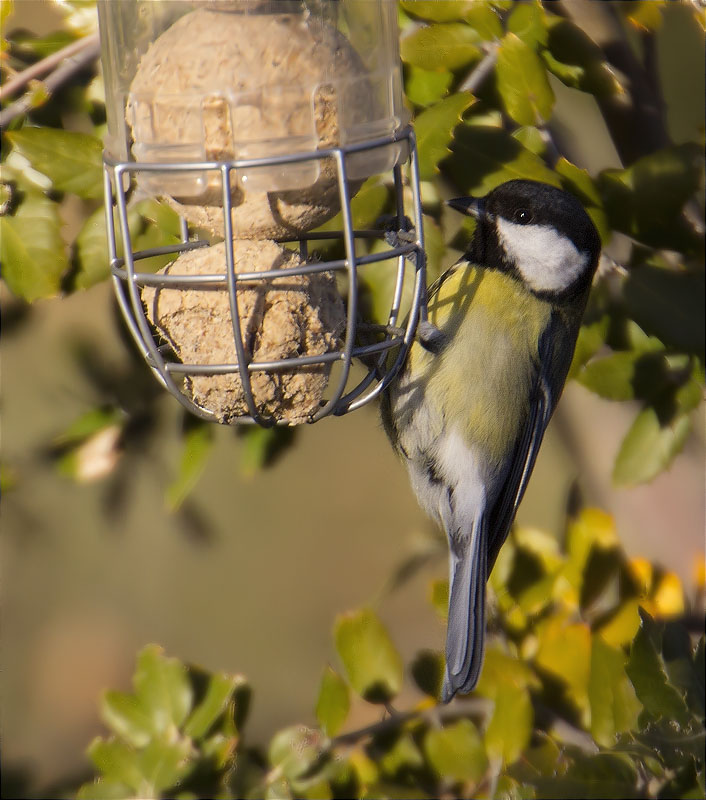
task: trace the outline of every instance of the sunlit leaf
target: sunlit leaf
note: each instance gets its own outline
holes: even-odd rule
[[[133,792],[138,793],[144,781],[144,777],[139,761],[138,752],[126,743],[116,739],[105,740],[97,737],[89,746],[87,753],[96,768],[108,781],[125,785],[131,788]]]
[[[632,685],[625,673],[626,656],[621,649],[611,647],[599,636],[593,636],[591,652],[591,670],[588,691],[591,713],[591,734],[598,743],[606,747],[612,746],[615,742],[618,734],[635,728],[641,705],[636,696]]]
[[[668,467],[683,447],[691,428],[691,422],[687,414],[678,415],[663,425],[655,408],[649,405],[639,413],[621,444],[615,463],[612,476],[614,484],[618,486],[629,486],[650,481]]]
[[[639,608],[639,600],[631,599],[622,604],[615,614],[599,629],[602,638],[608,645],[617,646],[623,646],[631,642],[638,630],[640,625]]]
[[[141,796],[151,795],[158,797],[163,796],[164,791],[179,784],[194,768],[194,762],[188,758],[192,751],[189,740],[185,739],[169,742],[162,740],[154,739],[143,749],[138,754],[139,767],[144,777],[143,783],[139,788]]]
[[[430,180],[438,170],[438,163],[450,154],[449,145],[453,137],[454,130],[461,120],[461,115],[474,102],[471,93],[461,92],[451,96],[424,111],[416,118],[415,125],[419,155],[420,179],[425,180]]]
[[[587,363],[600,349],[604,344],[608,330],[610,319],[607,314],[595,322],[582,325],[579,332],[572,362],[569,372],[569,378],[574,378],[579,372],[581,367]]]
[[[485,733],[485,744],[489,757],[500,759],[503,764],[511,764],[519,758],[531,740],[534,718],[534,714],[529,692],[523,687],[508,685],[496,695],[493,711]]]
[[[398,693],[402,685],[403,677],[403,664],[400,656],[381,621],[371,610],[365,609],[338,616],[335,623],[334,634],[337,652],[345,668],[349,680],[355,691],[370,702],[387,702]]]
[[[117,734],[135,747],[142,747],[146,745],[154,731],[151,717],[134,694],[116,691],[107,691],[103,698],[101,705],[101,715],[104,722]]]
[[[511,32],[503,40],[499,50],[496,71],[498,90],[508,115],[521,125],[535,125],[547,121],[551,116],[554,100],[554,95],[547,77],[545,66],[531,47]]]
[[[455,781],[478,781],[483,775],[487,766],[487,758],[481,737],[472,722],[467,719],[462,719],[443,728],[429,730],[424,739],[424,750],[430,764],[440,777]]]
[[[478,45],[481,38],[475,30],[466,24],[450,22],[434,24],[420,28],[413,33],[403,38],[400,44],[400,54],[404,62],[428,70],[440,69],[455,70],[467,65],[481,57],[481,51]]]
[[[26,127],[21,130],[10,132],[7,136],[13,147],[30,162],[33,168],[50,178],[55,190],[73,193],[85,198],[101,198],[103,194],[102,142],[96,138],[86,134],[50,128],[36,128]]]
[[[57,204],[38,192],[27,190],[14,215],[0,216],[0,262],[2,266],[2,277],[14,294],[30,302],[57,294],[60,289],[62,276],[68,265],[60,229],[61,224]]]
[[[532,48],[537,48],[538,45],[546,45],[548,40],[548,33],[546,25],[544,10],[539,2],[526,2],[516,4],[507,21],[507,30],[514,34]]]
[[[329,737],[336,735],[344,724],[350,707],[350,699],[348,687],[338,673],[327,665],[321,680],[316,707],[316,716],[322,731]]]
[[[204,697],[193,710],[184,724],[184,733],[188,736],[197,739],[204,737],[225,711],[232,701],[235,689],[245,683],[245,679],[241,676],[218,673],[209,676],[207,688]]]
[[[293,726],[277,732],[271,741],[268,754],[270,763],[273,767],[278,767],[289,781],[300,777],[309,770],[318,758],[321,750],[321,736],[319,732],[304,726]]]
[[[588,684],[590,675],[591,641],[590,629],[583,623],[572,623],[558,615],[550,618],[538,628],[539,646],[535,661],[539,667],[561,680],[566,686],[567,694],[585,716],[588,711]]]
[[[436,103],[446,95],[453,80],[453,74],[447,70],[428,70],[413,66],[409,66],[405,83],[405,93],[410,100],[417,105],[425,107]]]
[[[186,668],[176,659],[166,657],[161,648],[155,645],[148,645],[139,654],[134,680],[136,693],[142,705],[152,717],[155,730],[165,734],[182,724],[190,711],[193,698],[192,689],[188,680]]]

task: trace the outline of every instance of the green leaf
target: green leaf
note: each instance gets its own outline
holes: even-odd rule
[[[453,80],[453,74],[447,70],[428,70],[410,65],[407,70],[405,85],[405,94],[415,105],[425,107],[436,103],[446,95]]]
[[[512,132],[512,137],[516,139],[527,149],[540,157],[544,155],[547,145],[540,132],[535,126],[523,126]]]
[[[540,158],[522,145],[518,140],[502,129],[488,126],[462,125],[456,129],[452,148],[452,155],[443,161],[443,171],[462,193],[480,196],[484,195],[503,182],[519,178],[535,180],[557,186],[561,185],[558,176],[546,166]]]
[[[0,216],[0,262],[2,266],[2,276],[10,289],[15,295],[29,302],[56,295],[60,289],[62,276],[68,265],[60,229],[61,224],[57,204],[38,192],[28,190],[13,216]]]
[[[106,725],[130,744],[136,747],[144,747],[150,739],[153,733],[152,719],[134,694],[117,691],[106,691],[101,703],[101,716]]]
[[[531,47],[512,33],[508,33],[504,38],[499,49],[496,69],[497,87],[508,115],[521,125],[536,125],[547,121],[551,116],[554,100],[554,95],[547,77],[545,66]]]
[[[440,729],[431,728],[424,737],[424,750],[429,763],[441,778],[457,782],[464,781],[478,782],[484,774],[488,763],[482,740],[477,730],[469,719],[462,719],[457,722]]]
[[[162,648],[156,645],[147,645],[139,654],[134,680],[134,684],[139,701],[152,718],[154,730],[159,733],[169,735],[183,723],[191,709],[193,694],[185,666],[177,659],[165,657]]]
[[[224,713],[232,701],[235,690],[246,682],[242,676],[217,673],[209,676],[205,696],[193,710],[184,725],[184,734],[194,739],[203,739]]]
[[[647,710],[655,716],[677,721],[681,724],[686,724],[690,718],[690,714],[682,695],[669,680],[661,650],[662,642],[662,630],[644,610],[640,609],[641,626],[632,644],[626,671],[634,687],[637,696]]]
[[[484,40],[492,40],[502,37],[502,26],[500,18],[491,5],[486,3],[480,3],[475,0],[402,0],[401,7],[416,17],[434,22],[449,22],[463,20]]]
[[[474,5],[473,0],[401,0],[400,4],[404,10],[418,18],[436,22],[447,22],[463,19],[464,15],[470,6]]]
[[[467,92],[460,92],[449,97],[422,112],[416,119],[415,126],[419,156],[420,180],[431,180],[438,171],[438,163],[450,154],[449,145],[453,137],[454,130],[460,122],[462,114],[474,102],[471,94]]]
[[[134,796],[134,792],[127,786],[123,783],[100,779],[81,786],[76,795],[77,800],[129,800]]]
[[[195,768],[195,761],[189,758],[192,754],[192,749],[189,740],[184,739],[171,742],[160,740],[151,740],[149,744],[139,752],[138,759],[139,767],[144,777],[144,784],[137,789],[142,797],[148,796],[159,797],[163,796],[164,791],[179,784]]]
[[[335,736],[344,724],[350,707],[350,699],[348,687],[338,673],[329,666],[327,666],[322,677],[316,707],[316,717],[323,732],[330,737]]]
[[[507,21],[507,30],[514,34],[529,46],[536,50],[539,45],[545,46],[548,41],[548,33],[544,11],[539,2],[526,2],[516,4]]]
[[[213,427],[207,423],[194,423],[186,431],[182,441],[182,449],[178,475],[166,491],[166,506],[172,512],[178,510],[196,485],[204,470],[211,452],[214,440],[213,433]]]
[[[391,747],[385,751],[379,759],[379,763],[382,773],[393,778],[402,778],[420,770],[425,766],[424,758],[413,738],[409,733],[403,732],[395,737]]]
[[[623,297],[630,315],[644,331],[656,337],[665,344],[683,352],[695,354],[703,359],[706,348],[704,341],[704,298],[705,284],[703,271],[674,271],[645,265],[631,270],[623,289]]]
[[[605,315],[595,322],[582,325],[579,332],[572,362],[568,375],[570,379],[576,377],[580,370],[600,349],[603,345],[607,334],[610,321],[609,315]]]
[[[485,732],[485,746],[491,760],[498,759],[507,765],[516,761],[522,754],[529,743],[532,735],[534,716],[533,708],[529,693],[525,687],[514,685],[508,683],[496,694],[492,715]]]
[[[635,375],[637,361],[640,357],[639,353],[632,351],[618,352],[588,363],[584,369],[577,376],[578,382],[600,396],[612,400],[627,400],[634,399],[635,393],[633,382]]]
[[[239,460],[239,472],[245,478],[251,477],[264,468],[271,465],[279,457],[293,444],[296,436],[295,429],[290,427],[277,427],[263,428],[256,425],[248,428],[244,427],[239,430],[238,434],[243,444]]]
[[[623,90],[609,65],[601,48],[580,28],[568,20],[550,14],[547,18],[549,33],[547,49],[542,51],[542,57],[549,70],[561,81],[567,85],[598,96],[608,96],[622,93]]]
[[[574,761],[564,775],[544,775],[532,781],[537,790],[537,796],[547,800],[597,800],[601,798],[631,798],[645,796],[637,791],[638,774],[634,765],[630,759],[622,754],[600,753],[594,756],[579,754],[575,756]]]
[[[498,4],[478,2],[474,0],[466,4],[466,9],[463,17],[466,22],[470,26],[481,36],[484,41],[490,41],[499,40],[503,34],[503,29],[501,19],[495,8]]]
[[[279,768],[284,776],[290,781],[301,777],[311,768],[318,759],[321,751],[321,737],[318,731],[302,726],[292,726],[276,733],[270,744],[268,756],[271,765]]]
[[[621,649],[612,647],[603,641],[602,636],[594,636],[592,641],[591,656],[591,670],[588,691],[591,713],[591,735],[602,746],[609,747],[615,744],[617,734],[634,729],[641,709],[641,705],[625,672],[626,657]]]
[[[400,44],[400,53],[403,61],[414,66],[429,70],[439,69],[456,70],[480,59],[482,52],[478,45],[480,38],[477,32],[466,24],[453,22],[434,24],[423,27],[403,38]]]
[[[15,149],[29,161],[33,168],[50,178],[54,187],[58,191],[74,193],[84,198],[103,198],[102,143],[96,138],[86,134],[48,128],[26,128],[8,133],[7,137]]]
[[[612,480],[616,486],[630,486],[650,481],[670,465],[674,458],[682,449],[691,428],[691,422],[687,414],[678,414],[665,424],[661,423],[657,410],[649,405],[639,413],[621,444],[614,466]]]
[[[590,674],[591,633],[586,623],[572,623],[562,616],[555,615],[538,627],[539,646],[535,661],[539,667],[558,678],[565,683],[567,694],[585,717],[588,711],[588,685]]]
[[[90,410],[79,417],[61,434],[54,439],[53,443],[54,447],[64,447],[79,443],[84,441],[105,428],[122,423],[124,419],[124,414],[121,409],[110,406],[95,408]]]
[[[555,169],[564,180],[562,182],[563,188],[575,194],[585,205],[598,206],[602,206],[602,199],[598,188],[593,180],[590,176],[587,170],[579,168],[562,156],[556,162]]]
[[[108,781],[123,784],[131,788],[135,793],[139,792],[143,779],[143,774],[140,766],[137,752],[127,744],[113,738],[107,740],[97,737],[88,747],[87,754],[97,769]]]
[[[687,143],[654,152],[640,159],[625,170],[604,170],[599,177],[599,184],[611,225],[616,229],[650,246],[684,251],[689,248],[702,246],[702,240],[682,215],[682,210],[686,202],[691,199],[703,184],[703,149],[694,143]]]
[[[388,702],[400,691],[403,680],[403,665],[401,657],[392,642],[386,629],[374,612],[368,609],[337,616],[334,628],[335,645],[352,686],[362,697],[370,702]]]

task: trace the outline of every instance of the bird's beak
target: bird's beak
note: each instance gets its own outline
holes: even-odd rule
[[[484,198],[462,197],[453,199],[447,201],[447,205],[466,215],[479,219],[484,215]]]

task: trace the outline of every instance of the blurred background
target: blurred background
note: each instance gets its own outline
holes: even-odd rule
[[[324,664],[335,659],[330,635],[335,614],[374,601],[405,659],[422,647],[441,647],[444,630],[427,601],[429,579],[447,573],[444,548],[398,590],[384,592],[392,572],[414,552],[427,552],[436,535],[418,508],[403,468],[389,447],[374,407],[298,429],[294,443],[266,469],[248,470],[247,441],[228,428],[213,426],[214,448],[201,477],[178,514],[168,509],[164,494],[178,473],[183,415],[176,401],[160,391],[134,353],[115,311],[111,287],[104,282],[84,292],[27,306],[0,285],[3,320],[2,459],[6,489],[2,506],[3,649],[2,737],[5,781],[37,796],[49,786],[69,782],[89,767],[82,751],[101,727],[97,714],[99,693],[107,687],[128,688],[136,651],[149,641],[161,644],[167,653],[210,669],[245,673],[255,689],[249,736],[265,742],[279,726],[312,720],[316,690]],[[695,431],[669,470],[642,487],[615,490],[609,480],[617,450],[635,415],[635,405],[604,401],[575,382],[569,385],[550,427],[518,521],[562,535],[567,507],[579,499],[613,513],[626,552],[653,560],[679,575],[687,591],[693,591],[704,550],[704,405],[695,414]],[[132,450],[98,449],[96,479],[78,482],[60,474],[51,444],[82,414],[126,384],[145,400],[143,428],[134,432]],[[697,137],[703,129],[703,43],[679,7],[673,8],[659,34],[662,77],[674,142]],[[552,81],[557,101],[553,123],[576,162],[591,172],[621,165],[592,98]],[[4,25],[6,38],[23,29],[43,36],[61,27],[63,18],[50,1],[19,0]],[[64,235],[70,240],[86,210],[76,198],[62,204]]]

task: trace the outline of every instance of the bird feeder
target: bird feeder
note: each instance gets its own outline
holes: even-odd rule
[[[188,410],[209,421],[291,425],[349,412],[377,396],[395,377],[414,335],[425,289],[423,233],[415,139],[402,100],[396,9],[394,0],[134,0],[128,2],[98,1],[108,123],[104,156],[106,213],[113,283],[126,324],[155,376]],[[135,251],[130,231],[130,205],[146,195],[157,199],[180,215],[180,241],[172,246]],[[356,228],[353,199],[370,178],[388,189],[390,215],[385,224]],[[376,286],[376,309],[383,301],[387,319],[366,320],[362,274]],[[142,266],[151,256],[173,255],[171,262],[156,272]],[[389,287],[389,298],[380,298],[380,287]]]

